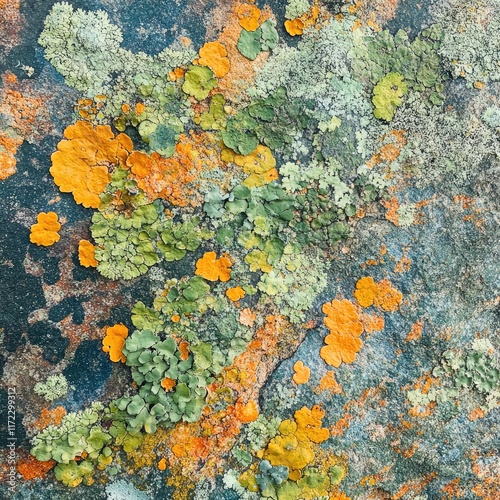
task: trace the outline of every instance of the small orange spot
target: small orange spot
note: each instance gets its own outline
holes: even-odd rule
[[[180,320],[180,316],[178,315],[173,315],[171,318],[171,319],[174,323],[178,323]]]
[[[166,470],[167,466],[167,462],[165,458],[163,458],[158,462],[157,466],[160,471],[162,471]]]
[[[161,385],[163,389],[167,392],[168,392],[173,389],[176,385],[176,381],[175,380],[168,377],[166,377],[161,381]]]
[[[418,321],[413,324],[410,330],[405,339],[407,342],[420,340],[422,337],[423,325],[423,321],[424,320],[420,319]]]
[[[188,342],[184,341],[181,341],[178,347],[181,354],[181,359],[182,361],[186,361],[188,359],[189,355],[189,346]]]
[[[123,104],[121,107],[122,112],[125,113],[129,113],[131,108],[129,104]]]

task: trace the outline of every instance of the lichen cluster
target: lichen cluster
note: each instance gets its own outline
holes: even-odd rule
[[[333,273],[347,262],[359,226],[387,218],[406,236],[421,219],[422,205],[399,194],[405,182],[446,194],[478,176],[484,162],[499,162],[500,104],[492,86],[499,79],[498,54],[499,27],[493,0],[465,7],[461,0],[450,0],[432,9],[419,32],[382,29],[356,13],[362,3],[289,0],[281,18],[254,1],[236,1],[227,11],[227,28],[196,48],[187,38],[152,55],[123,48],[124,34],[104,11],[84,11],[64,2],[53,4],[38,41],[48,62],[80,96],[72,119],[51,157],[50,174],[60,191],[88,210],[88,234],[70,242],[81,265],[122,286],[145,282],[149,288],[115,324],[93,325],[95,337],[122,384],[112,397],[83,410],[70,412],[35,435],[31,452],[38,461],[52,463],[56,479],[71,488],[124,473],[130,465],[153,467],[181,499],[195,487],[194,498],[267,498],[276,500],[345,499],[360,486],[375,486],[392,469],[391,498],[403,498],[422,477],[402,475],[400,456],[426,462],[425,448],[392,438],[395,426],[419,429],[419,423],[405,421],[404,410],[413,418],[441,419],[471,393],[467,410],[482,418],[498,408],[499,364],[492,345],[477,340],[469,350],[445,349],[430,377],[416,361],[404,388],[394,387],[395,370],[376,388],[345,398],[354,378],[373,380],[375,372],[354,371],[376,364],[374,342],[387,352],[386,323],[397,329],[412,292],[403,279],[395,286],[379,268],[368,274],[367,267],[383,264],[387,248],[347,277]],[[373,453],[373,474],[361,477],[360,466],[344,448],[343,434],[357,433],[357,417],[370,420],[365,449]],[[30,242],[48,247],[65,238],[56,212],[42,213],[31,229]],[[37,384],[33,391],[50,402],[65,398],[70,387],[60,375]],[[262,396],[266,376],[296,351],[302,342],[304,347],[267,399]],[[461,104],[472,116],[453,108],[453,86],[462,77],[476,94]],[[416,320],[405,342],[421,341],[423,320]],[[381,442],[393,452],[387,471],[382,467]],[[409,271],[409,259],[403,257],[394,267]],[[390,421],[387,411],[399,412],[401,423]],[[384,426],[378,422],[374,407],[383,414]],[[298,404],[306,394],[311,404]],[[321,404],[332,403],[331,413]]]

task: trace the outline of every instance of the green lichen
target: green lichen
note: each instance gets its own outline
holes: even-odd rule
[[[206,98],[209,94],[217,85],[217,81],[211,69],[205,66],[191,66],[185,75],[184,83],[182,89],[185,93],[200,101]]]
[[[301,16],[309,10],[310,4],[308,0],[288,0],[286,7],[285,14],[285,18],[291,20],[295,19]]]
[[[263,51],[268,51],[274,49],[278,43],[279,37],[275,27],[275,23],[270,20],[266,20],[260,27],[253,31],[248,31],[243,28],[237,43],[237,48],[242,55],[251,60],[255,60],[258,55]]]
[[[375,107],[374,112],[374,117],[387,121],[391,121],[398,106],[400,106],[402,102],[402,98],[406,93],[408,89],[406,84],[400,74],[392,72],[383,77],[374,88],[374,97],[371,99]]]
[[[46,401],[52,402],[58,399],[62,399],[66,396],[69,389],[68,383],[66,379],[63,375],[51,375],[43,382],[37,383],[34,387],[34,392],[39,395],[43,397]]]

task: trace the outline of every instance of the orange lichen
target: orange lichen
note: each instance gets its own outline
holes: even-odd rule
[[[110,180],[110,172],[117,166],[125,166],[126,160],[133,149],[132,141],[126,134],[120,134],[115,137],[110,127],[98,125],[95,129],[89,122],[79,121],[67,127],[64,132],[65,140],[59,142],[56,152],[51,155],[52,165],[49,171],[54,178],[54,182],[62,192],[71,192],[76,202],[88,208],[98,208],[100,204],[100,197]]]
[[[169,77],[170,81],[175,81],[179,79],[184,77],[186,70],[182,68],[175,68],[174,70],[169,73]]]
[[[8,128],[6,131],[0,131],[0,180],[4,180],[16,172],[16,160],[15,155],[19,146],[22,144],[23,140],[13,130],[9,132]]]
[[[176,381],[175,380],[168,377],[165,377],[161,382],[161,387],[167,392],[168,392],[173,389],[176,385]]]
[[[18,472],[22,475],[24,479],[29,480],[39,479],[44,478],[49,471],[55,466],[57,462],[55,460],[51,460],[42,462],[37,460],[34,456],[28,455],[27,457],[22,459],[18,461],[17,468]]]
[[[81,240],[79,243],[78,252],[80,264],[85,267],[97,267],[98,263],[95,257],[95,246],[87,240]]]
[[[298,385],[308,383],[310,376],[310,369],[301,361],[297,361],[293,367],[294,373],[292,377],[293,381]]]
[[[256,319],[256,315],[250,308],[246,308],[240,311],[239,322],[243,325],[250,327],[252,327]]]
[[[349,334],[338,334],[334,333],[326,336],[325,341],[326,345],[320,349],[320,355],[325,362],[330,365],[338,368],[342,362],[346,363],[350,363],[354,362],[357,352],[362,348],[362,342],[360,339]]]
[[[208,42],[199,50],[200,57],[196,62],[200,65],[209,67],[214,73],[215,77],[220,78],[224,76],[229,72],[230,66],[229,60],[227,56],[227,52],[223,44],[218,41]]]
[[[218,260],[215,252],[206,252],[202,258],[197,261],[195,274],[204,278],[210,281],[215,281],[219,280],[223,282],[227,282],[230,279],[232,262],[226,254],[223,254]]]
[[[349,300],[334,300],[330,303],[323,304],[322,311],[328,316],[324,319],[324,323],[330,331],[331,333],[344,334],[348,334],[357,337],[363,333],[363,327],[359,319],[359,317],[355,307]]]
[[[116,362],[120,361],[125,364],[126,358],[122,351],[125,344],[125,340],[128,336],[128,328],[122,324],[117,324],[106,329],[106,335],[102,342],[102,350],[110,355],[110,361]]]
[[[42,430],[51,424],[56,426],[60,424],[62,419],[66,414],[65,407],[59,406],[52,410],[46,409],[42,409],[40,416],[33,424],[34,428],[38,430]]]
[[[363,277],[357,281],[356,286],[356,290],[354,291],[354,295],[360,305],[365,308],[372,305],[376,296],[378,292],[378,288],[372,277]]]
[[[399,309],[402,302],[402,293],[396,289],[392,288],[391,284],[386,278],[378,283],[378,292],[374,300],[374,305],[386,311],[393,312]]]
[[[181,356],[180,355],[180,359],[183,361],[185,361],[188,359],[189,355],[189,345],[187,341],[181,341],[179,344],[178,348]]]
[[[340,384],[336,381],[335,376],[335,371],[328,371],[320,381],[319,385],[315,389],[315,393],[318,394],[327,390],[332,394],[342,394],[342,388]]]
[[[371,315],[363,313],[359,316],[364,329],[365,333],[371,333],[375,331],[379,331],[383,330],[385,322],[382,316]]]
[[[251,400],[244,404],[239,401],[235,404],[235,417],[243,423],[249,423],[254,421],[258,418],[259,414],[259,410],[257,404],[255,400]]]
[[[167,466],[167,462],[165,458],[163,458],[158,462],[157,466],[160,471],[162,471],[166,470]]]
[[[284,23],[286,31],[292,36],[301,35],[303,34],[303,31],[305,27],[305,23],[300,19],[302,18],[297,18],[293,20],[288,20]]]
[[[245,296],[245,291],[239,286],[228,289],[226,292],[226,295],[230,300],[234,302],[239,300]]]
[[[485,417],[486,414],[485,411],[480,408],[476,408],[468,415],[469,420],[474,421]]]
[[[302,35],[304,29],[308,28],[315,25],[319,17],[320,11],[319,7],[316,5],[312,5],[308,11],[304,13],[301,17],[291,20],[285,21],[284,25],[286,30],[291,36]]]
[[[422,337],[423,325],[423,321],[424,320],[420,319],[414,323],[411,328],[405,339],[407,342],[420,340]]]
[[[386,200],[382,200],[381,203],[387,210],[386,215],[385,213],[385,218],[397,226],[399,225],[399,213],[398,211],[400,207],[399,200],[395,197],[390,198],[392,199]]]
[[[50,132],[53,127],[50,121],[50,116],[44,104],[47,97],[40,94],[29,79],[19,81],[13,73],[8,71],[2,75],[3,86],[0,98],[0,114],[2,118],[2,129],[0,133],[0,180],[4,180],[16,172],[16,154],[23,141],[27,140],[32,143],[37,143]],[[10,19],[7,25],[3,25],[2,14],[6,14],[16,4],[20,3],[16,0],[11,0],[5,9],[0,9],[0,33],[2,33],[2,44],[0,44],[0,52],[8,47],[10,40],[7,34],[13,28],[12,23],[16,23],[16,19]],[[9,13],[17,12],[19,11],[17,8]]]
[[[259,26],[259,19],[261,15],[261,11],[257,6],[243,3],[236,7],[236,12],[239,19],[239,23],[242,27],[248,31],[255,31]]]
[[[381,164],[388,166],[398,158],[407,142],[404,136],[405,132],[404,130],[393,130],[380,138],[380,142],[386,142],[377,151],[366,163],[368,168],[372,168],[377,165]]]
[[[154,152],[150,155],[140,152],[134,152],[127,158],[127,165],[130,169],[140,189],[144,190],[149,199],[153,200],[159,198],[165,199],[171,204],[182,207],[189,205],[196,206],[202,202],[203,198],[197,189],[197,178],[202,169],[212,169],[217,163],[218,159],[214,158],[213,141],[210,136],[204,133],[186,135],[181,135],[175,149],[175,153],[167,159]]]
[[[53,212],[46,213],[42,212],[37,215],[38,223],[31,226],[30,241],[40,246],[51,246],[60,239],[60,235],[56,232],[62,227],[58,221],[58,215]]]
[[[360,305],[365,308],[373,305],[385,311],[393,312],[399,309],[402,302],[402,293],[396,289],[393,288],[390,282],[386,278],[377,283],[370,277],[362,277],[356,284],[356,290],[354,291],[354,295]]]

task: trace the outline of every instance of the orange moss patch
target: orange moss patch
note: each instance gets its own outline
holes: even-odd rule
[[[223,282],[227,282],[230,279],[232,262],[225,253],[218,260],[215,252],[206,252],[202,258],[197,261],[195,274],[204,278],[210,281],[215,281],[219,280]]]
[[[378,283],[378,293],[374,300],[374,305],[386,311],[393,312],[399,309],[401,305],[402,301],[402,293],[396,289],[392,288],[391,284],[386,278]]]
[[[259,19],[261,15],[261,11],[257,6],[249,4],[242,3],[237,6],[235,10],[239,19],[239,23],[245,30],[250,31],[255,31],[259,26]]]
[[[56,464],[56,460],[51,460],[43,462],[39,461],[32,455],[28,455],[28,457],[23,459],[19,460],[17,467],[18,472],[22,475],[24,479],[29,480],[39,479],[44,478],[47,474]]]
[[[335,376],[335,371],[328,371],[321,380],[319,384],[315,389],[315,393],[318,394],[321,392],[328,391],[332,394],[342,394],[342,388],[340,384],[336,381]]]
[[[106,329],[106,335],[102,342],[102,349],[105,353],[109,353],[110,359],[111,361],[116,362],[120,361],[125,364],[126,358],[122,351],[125,344],[125,340],[128,336],[128,328],[122,324],[117,324]]]
[[[38,223],[31,226],[30,241],[40,246],[51,246],[60,239],[60,235],[56,232],[62,227],[58,221],[58,215],[53,212],[46,213],[42,212],[37,217]]]
[[[238,287],[234,287],[229,289],[226,291],[226,295],[230,300],[234,302],[239,300],[245,296],[245,291],[239,285]]]
[[[423,320],[419,318],[412,326],[410,330],[405,339],[407,342],[414,341],[418,341],[422,338],[423,324]]]
[[[356,290],[354,291],[354,295],[360,305],[365,308],[373,305],[386,311],[394,312],[394,311],[398,310],[402,302],[402,293],[396,289],[392,288],[391,284],[386,278],[377,283],[370,277],[362,277],[356,284]]]
[[[298,385],[304,384],[308,382],[310,378],[310,369],[301,361],[297,361],[293,367],[294,373],[292,377],[293,381]]]
[[[33,424],[34,428],[38,430],[42,430],[51,424],[56,426],[60,424],[62,419],[66,414],[65,407],[59,406],[52,410],[48,409],[42,409],[40,417]]]
[[[199,174],[203,168],[211,170],[218,162],[218,158],[214,157],[213,139],[206,133],[192,134],[188,135],[182,134],[175,148],[175,155],[165,159],[155,152],[150,155],[140,152],[134,152],[127,158],[127,165],[130,169],[139,186],[145,193],[150,200],[161,198],[165,199],[171,204],[182,207],[189,205],[196,206],[202,202],[203,198],[198,191],[196,182]]]
[[[362,22],[372,28],[376,31],[380,31],[386,23],[395,17],[399,1],[400,0],[354,0],[353,8],[350,11],[353,15],[355,12]]]
[[[85,267],[97,267],[98,263],[95,257],[95,246],[87,240],[81,240],[79,243],[78,252],[80,264]]]
[[[230,69],[228,73],[218,81],[218,90],[231,100],[235,100],[245,95],[245,89],[253,84],[256,74],[257,69],[263,66],[269,56],[269,52],[264,51],[253,61],[246,58],[237,50],[237,45],[242,29],[238,15],[238,9],[241,3],[233,2],[234,8],[229,7],[229,2],[221,2],[221,4],[213,10],[213,24],[218,27],[221,33],[219,39],[226,49],[230,65]],[[264,22],[271,16],[271,10],[266,6],[260,13],[257,27]]]
[[[33,143],[42,139],[53,128],[50,121],[50,116],[44,104],[45,96],[36,96],[37,92],[29,79],[19,82],[14,74],[8,71],[2,75],[3,86],[0,98],[0,115],[2,115],[2,130],[0,130],[0,180],[4,180],[16,172],[16,161],[15,154],[25,139]],[[4,9],[0,9],[0,32],[3,36],[0,51],[6,50],[12,40],[6,35],[13,29],[12,23],[17,21],[13,18],[9,21],[2,16],[18,13],[19,1],[11,0]]]
[[[230,66],[229,60],[227,56],[227,52],[223,44],[218,41],[208,42],[199,50],[200,58],[196,62],[200,65],[209,67],[214,73],[215,77],[220,78],[224,76],[229,72]]]
[[[404,254],[400,260],[399,260],[394,268],[394,272],[401,273],[407,272],[410,269],[412,260],[405,255]]]
[[[89,122],[79,121],[72,125],[68,126],[64,132],[65,140],[59,142],[56,152],[51,155],[52,165],[49,171],[54,178],[54,182],[62,192],[71,192],[76,202],[88,208],[98,208],[100,204],[100,197],[110,180],[110,172],[118,165],[125,166],[127,158],[133,149],[132,141],[126,134],[119,134],[116,139],[110,127],[98,125],[95,129]]]

